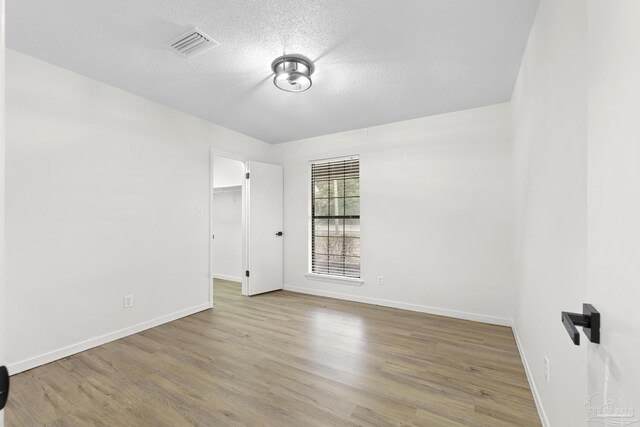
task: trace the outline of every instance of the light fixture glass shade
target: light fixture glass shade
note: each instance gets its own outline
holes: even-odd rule
[[[313,71],[313,66],[311,62],[305,58],[298,55],[286,55],[276,59],[272,64],[272,69],[275,73],[274,82],[275,86],[282,90],[290,92],[302,92],[310,88],[312,84],[310,76]]]

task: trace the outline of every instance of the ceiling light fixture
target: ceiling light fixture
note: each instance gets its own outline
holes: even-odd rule
[[[303,92],[311,87],[312,81],[310,77],[314,70],[312,62],[306,58],[299,55],[284,55],[274,60],[271,67],[275,75],[273,82],[277,88],[289,92]]]

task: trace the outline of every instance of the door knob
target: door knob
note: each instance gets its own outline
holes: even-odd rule
[[[280,231],[276,233],[276,236],[281,236],[284,234],[282,233],[284,232]]]
[[[591,304],[583,304],[583,314],[578,313],[562,312],[561,317],[562,322],[570,337],[575,345],[580,345],[580,335],[576,327],[577,326],[583,327],[583,331],[588,338],[593,343],[600,343],[600,314]]]
[[[1,366],[0,369],[0,411],[4,408],[6,404],[8,399],[9,389],[9,385],[10,383],[8,371],[5,366]]]

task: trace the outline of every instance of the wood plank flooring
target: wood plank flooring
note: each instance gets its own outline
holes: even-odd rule
[[[510,328],[281,291],[249,298],[241,296],[238,283],[215,281],[215,308],[96,348],[12,377],[11,396],[6,412],[7,426],[302,426],[540,426],[539,419]]]

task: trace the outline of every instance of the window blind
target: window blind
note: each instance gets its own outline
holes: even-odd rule
[[[311,272],[313,273],[356,278],[360,278],[360,214],[359,159],[355,158],[335,160],[312,163],[311,168]]]

